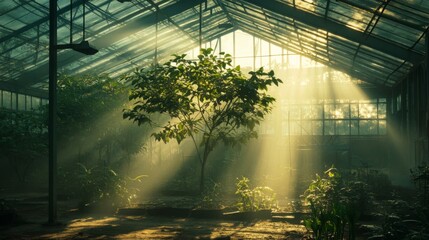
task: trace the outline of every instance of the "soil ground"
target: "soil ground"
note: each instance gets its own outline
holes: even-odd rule
[[[74,208],[77,202],[69,201],[58,201],[58,215],[59,225],[53,226],[47,226],[47,204],[46,199],[38,200],[34,198],[21,198],[17,196],[13,199],[9,199],[23,221],[19,223],[0,227],[0,239],[303,239],[307,230],[297,221],[281,221],[263,220],[246,222],[223,220],[145,216],[130,216],[114,214],[104,214],[78,211]]]

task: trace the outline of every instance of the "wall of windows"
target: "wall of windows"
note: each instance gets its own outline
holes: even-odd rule
[[[46,99],[41,98],[17,93],[4,90],[0,90],[0,108],[16,110],[23,111],[39,110],[40,106],[44,105],[48,103],[48,100]]]
[[[281,103],[281,131],[282,135],[382,135],[386,134],[386,98],[379,98],[368,100],[334,100],[330,99],[320,100],[310,100],[302,102],[288,101],[284,99]]]
[[[273,111],[259,128],[260,134],[269,135],[316,135],[327,136],[338,135],[342,136],[371,135],[385,135],[387,131],[386,127],[387,123],[386,110],[387,101],[385,97],[372,98],[363,92],[362,87],[368,87],[367,83],[352,78],[346,74],[332,69],[303,56],[299,55],[241,31],[236,31],[204,45],[204,48],[213,48],[215,53],[224,52],[232,54],[234,65],[240,65],[244,73],[262,67],[266,69],[273,69],[278,77],[285,82],[271,93],[276,97],[277,101]],[[196,59],[200,48],[195,48],[187,53],[189,58]]]

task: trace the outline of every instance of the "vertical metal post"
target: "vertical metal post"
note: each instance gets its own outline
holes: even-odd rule
[[[200,3],[199,8],[199,46],[201,50],[202,47],[202,3]]]
[[[50,16],[49,21],[49,115],[48,124],[49,146],[49,180],[48,209],[48,224],[55,224],[57,221],[56,174],[57,176],[57,153],[56,128],[57,106],[57,0],[50,0],[49,3]]]
[[[235,35],[236,31],[234,31],[233,34],[233,64],[235,67],[236,63],[236,53],[235,55],[236,51],[236,42],[235,44],[236,40],[235,42],[236,38]]]
[[[429,94],[429,35],[427,31],[426,34],[425,38],[426,58],[426,74],[425,85],[423,85],[427,88],[425,90],[426,92],[426,102],[423,104],[426,105],[426,129],[426,136],[425,136],[428,143],[428,145],[426,149],[429,149],[429,96],[428,98]],[[425,160],[429,161],[429,153],[427,153],[427,159]]]
[[[219,54],[222,52],[222,42],[220,37],[218,38],[219,48],[219,52],[218,50]]]
[[[272,58],[271,48],[271,44],[272,43],[268,42],[269,46],[268,44],[269,50],[268,58],[269,60],[269,68],[267,69],[273,69],[273,66],[271,66],[272,60],[271,62]]]
[[[256,40],[254,35],[253,37],[253,71],[256,71],[256,53],[257,55],[256,50]]]
[[[155,25],[155,41],[154,62],[155,65],[158,64],[158,29],[159,31],[158,26],[159,16],[159,12],[158,8],[155,8],[156,13],[155,16],[156,20]]]

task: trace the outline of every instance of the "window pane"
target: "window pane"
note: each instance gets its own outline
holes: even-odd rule
[[[322,121],[312,121],[313,136],[314,135],[321,135],[323,134]]]
[[[357,119],[358,117],[359,119],[359,105],[355,103],[354,103],[350,105],[351,110],[350,115],[351,113],[351,118]]]
[[[11,95],[11,109],[15,109],[17,108],[16,101],[16,93],[11,93],[12,97]]]
[[[401,105],[402,99],[400,94],[399,94],[396,99],[397,107],[397,109],[395,110],[400,111],[401,109]]]
[[[376,104],[369,103],[359,104],[359,117],[365,119],[377,118],[377,108]]]
[[[335,117],[335,108],[333,104],[326,104],[324,109],[325,111],[325,119],[334,119]]]
[[[387,133],[386,120],[380,120],[379,123],[379,134],[381,135],[385,135]]]
[[[349,118],[349,105],[347,104],[340,104],[336,106],[335,115],[335,119],[340,119]]]
[[[323,106],[319,104],[315,105],[313,105],[312,108],[312,114],[311,118],[314,119],[322,119],[323,115]]]
[[[324,124],[325,122],[324,129],[324,135],[333,135],[335,134],[334,127],[334,121],[325,121]]]
[[[351,135],[358,135],[359,133],[359,121],[357,120],[353,120],[349,123],[351,124],[350,127]]]
[[[339,135],[349,135],[349,121],[345,120],[339,120],[337,121],[336,122],[336,134]]]
[[[378,118],[383,119],[387,118],[386,117],[386,104],[384,103],[380,103],[378,106]]]
[[[303,105],[301,109],[302,119],[308,119],[313,118],[312,115],[313,117],[312,106],[310,105]]]
[[[40,99],[36,97],[32,97],[31,99],[32,103],[31,108],[37,110],[40,106]]]
[[[10,109],[11,107],[11,93],[7,91],[3,91],[3,107],[6,108]]]
[[[361,135],[377,135],[377,121],[375,120],[362,120],[358,123],[360,124],[359,127],[360,132],[358,133]]]
[[[25,95],[19,94],[18,95],[18,110],[26,110],[26,99]]]
[[[301,124],[302,131],[302,135],[312,135],[311,124],[311,122],[309,121],[302,121]]]

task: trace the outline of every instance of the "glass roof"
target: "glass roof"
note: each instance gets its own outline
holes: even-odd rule
[[[58,68],[60,73],[105,73],[114,77],[132,70],[136,67],[154,62],[156,53],[158,61],[173,54],[183,52],[198,46],[200,33],[199,22],[201,4],[203,22],[201,32],[202,41],[207,42],[218,38],[238,29],[277,45],[349,74],[354,77],[379,86],[390,87],[402,80],[413,66],[422,62],[426,51],[424,43],[429,24],[429,0],[281,0],[264,1],[252,0],[135,0],[123,3],[111,0],[58,0],[58,44],[79,43],[83,37],[83,15],[85,2],[85,38],[100,51],[96,55],[88,56],[69,50],[61,50],[58,54]],[[0,89],[47,97],[46,92],[48,73],[49,0],[12,0],[0,2]],[[231,22],[234,27],[228,27]]]

